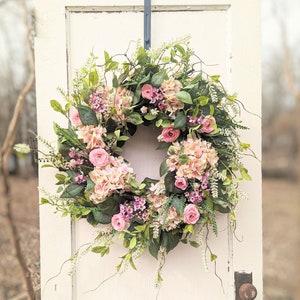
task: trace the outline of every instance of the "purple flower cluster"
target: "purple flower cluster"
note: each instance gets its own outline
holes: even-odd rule
[[[74,183],[79,184],[83,183],[87,181],[87,176],[82,173],[77,174],[74,178]]]
[[[198,116],[194,118],[190,117],[192,116],[187,116],[188,125],[190,126],[201,125],[199,131],[203,133],[212,133],[210,132],[214,131],[214,126],[216,126],[216,121],[214,117],[210,115],[206,115],[208,116]]]
[[[161,109],[159,106],[163,104],[159,101],[161,101],[165,98],[164,97],[162,90],[159,88],[153,87],[149,84],[145,84],[142,88],[142,94],[143,98],[150,100],[151,105],[152,104],[156,104],[156,102],[159,102],[157,106]]]
[[[146,221],[148,215],[148,211],[146,209],[146,199],[136,196],[134,196],[134,200],[129,202],[125,202],[124,204],[120,204],[120,213],[125,221],[127,222],[131,220],[135,217],[137,220],[142,221]]]
[[[199,188],[195,188],[194,190],[185,192],[184,194],[188,199],[191,202],[195,204],[201,203],[203,200],[204,195],[203,192],[204,190],[208,190],[208,179],[209,175],[208,173],[204,173],[202,176],[202,177]]]
[[[91,108],[97,113],[104,113],[107,109],[107,102],[106,100],[107,94],[106,90],[102,88],[102,89],[99,90],[90,95],[89,102],[90,105],[91,103]]]
[[[196,189],[190,192],[185,192],[185,196],[187,197],[189,201],[195,204],[201,203],[203,199],[203,195],[202,190],[198,189]]]
[[[73,147],[71,147],[69,153],[69,157],[71,158],[69,162],[67,164],[67,168],[74,170],[78,166],[83,165],[83,164],[85,160],[83,156],[84,155],[84,151],[77,149],[76,149]]]
[[[201,116],[193,118],[192,116],[188,115],[187,117],[187,121],[188,125],[193,126],[197,125],[201,125],[203,123],[201,123],[203,119],[203,117]]]

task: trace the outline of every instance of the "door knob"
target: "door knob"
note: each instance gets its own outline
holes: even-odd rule
[[[239,271],[234,273],[235,281],[235,290],[236,294],[235,296],[235,300],[252,300],[256,298],[258,293],[256,287],[253,285],[252,272],[243,271]]]
[[[241,285],[239,289],[239,298],[242,300],[252,300],[256,298],[257,294],[257,290],[253,284],[249,283],[245,283]]]

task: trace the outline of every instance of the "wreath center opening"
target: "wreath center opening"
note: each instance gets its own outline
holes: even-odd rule
[[[159,145],[157,138],[160,134],[161,130],[153,125],[148,126],[140,125],[135,133],[125,144],[123,147],[123,151],[121,155],[128,161],[134,170],[136,175],[136,179],[140,182],[142,182],[146,176],[147,177],[158,180],[160,177],[159,170],[161,162],[164,160],[167,154],[167,149],[156,149]]]

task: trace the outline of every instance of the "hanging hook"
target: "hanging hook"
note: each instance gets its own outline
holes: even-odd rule
[[[151,46],[151,0],[144,0],[144,47],[145,49],[149,49]]]

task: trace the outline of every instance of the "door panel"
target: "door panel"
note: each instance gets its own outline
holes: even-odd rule
[[[62,86],[68,90],[76,69],[81,67],[91,51],[103,61],[103,50],[107,51],[111,54],[125,52],[131,42],[143,38],[143,1],[101,1],[104,6],[99,5],[99,1],[85,0],[68,1],[56,0],[47,5],[41,0],[37,0],[37,36],[36,40],[38,112],[39,133],[46,138],[52,136],[52,120],[60,121],[56,115],[48,112],[45,103],[54,97],[55,87]],[[241,4],[237,1],[216,1],[208,0],[200,5],[196,0],[183,5],[178,1],[157,1],[153,4],[152,19],[152,48],[159,47],[162,43],[187,35],[191,35],[191,46],[204,62],[203,69],[210,74],[220,74],[225,86],[242,94],[244,102],[251,101],[251,109],[259,113],[260,106],[259,87],[259,56],[256,47],[259,43],[257,33],[246,20],[258,13],[259,1],[248,0]],[[241,244],[233,236],[226,216],[220,215],[218,219],[219,233],[217,240],[210,232],[209,245],[217,256],[217,272],[223,282],[223,288],[214,273],[214,265],[209,262],[205,263],[203,248],[194,249],[185,245],[181,245],[169,253],[162,274],[164,280],[159,295],[159,299],[205,299],[209,300],[234,299],[234,286],[233,275],[234,271],[249,267],[254,272],[255,284],[259,292],[258,299],[262,298],[261,277],[261,228],[260,165],[251,163],[250,168],[256,179],[246,187],[250,201],[244,202],[238,208],[238,232],[238,237],[244,239]],[[119,262],[118,258],[125,252],[117,240],[109,255],[103,258],[91,253],[82,256],[78,261],[77,271],[72,278],[66,276],[66,266],[60,275],[48,283],[43,294],[44,299],[72,299],[76,300],[103,299],[154,299],[158,290],[154,286],[158,262],[147,253],[136,261],[137,272],[129,268],[123,275],[117,275],[92,292],[100,283],[114,273],[114,268]],[[51,208],[44,206],[41,210],[41,231],[42,285],[59,270],[64,260],[68,259],[69,255],[96,235],[96,230],[83,221],[72,223],[68,220],[60,220],[58,216],[53,217]],[[140,180],[147,176],[156,178],[158,167],[164,155],[154,150],[152,141],[158,134],[142,129],[126,147],[124,156],[131,162]],[[253,144],[258,156],[260,151],[260,140],[254,137],[260,135],[259,121],[252,116],[243,115],[251,126],[255,124],[254,128],[245,138]],[[40,185],[51,188],[53,182],[49,182],[50,172],[40,170]],[[47,247],[47,238],[51,239],[51,244],[60,246],[60,250]],[[245,41],[252,42],[252,48],[245,49]],[[240,78],[246,72],[247,85]],[[249,222],[256,220],[255,225],[249,230]],[[252,66],[252,73],[247,72],[248,66]],[[244,51],[249,56],[245,63]],[[244,48],[239,45],[239,40],[243,42]],[[48,74],[59,74],[52,77]]]

